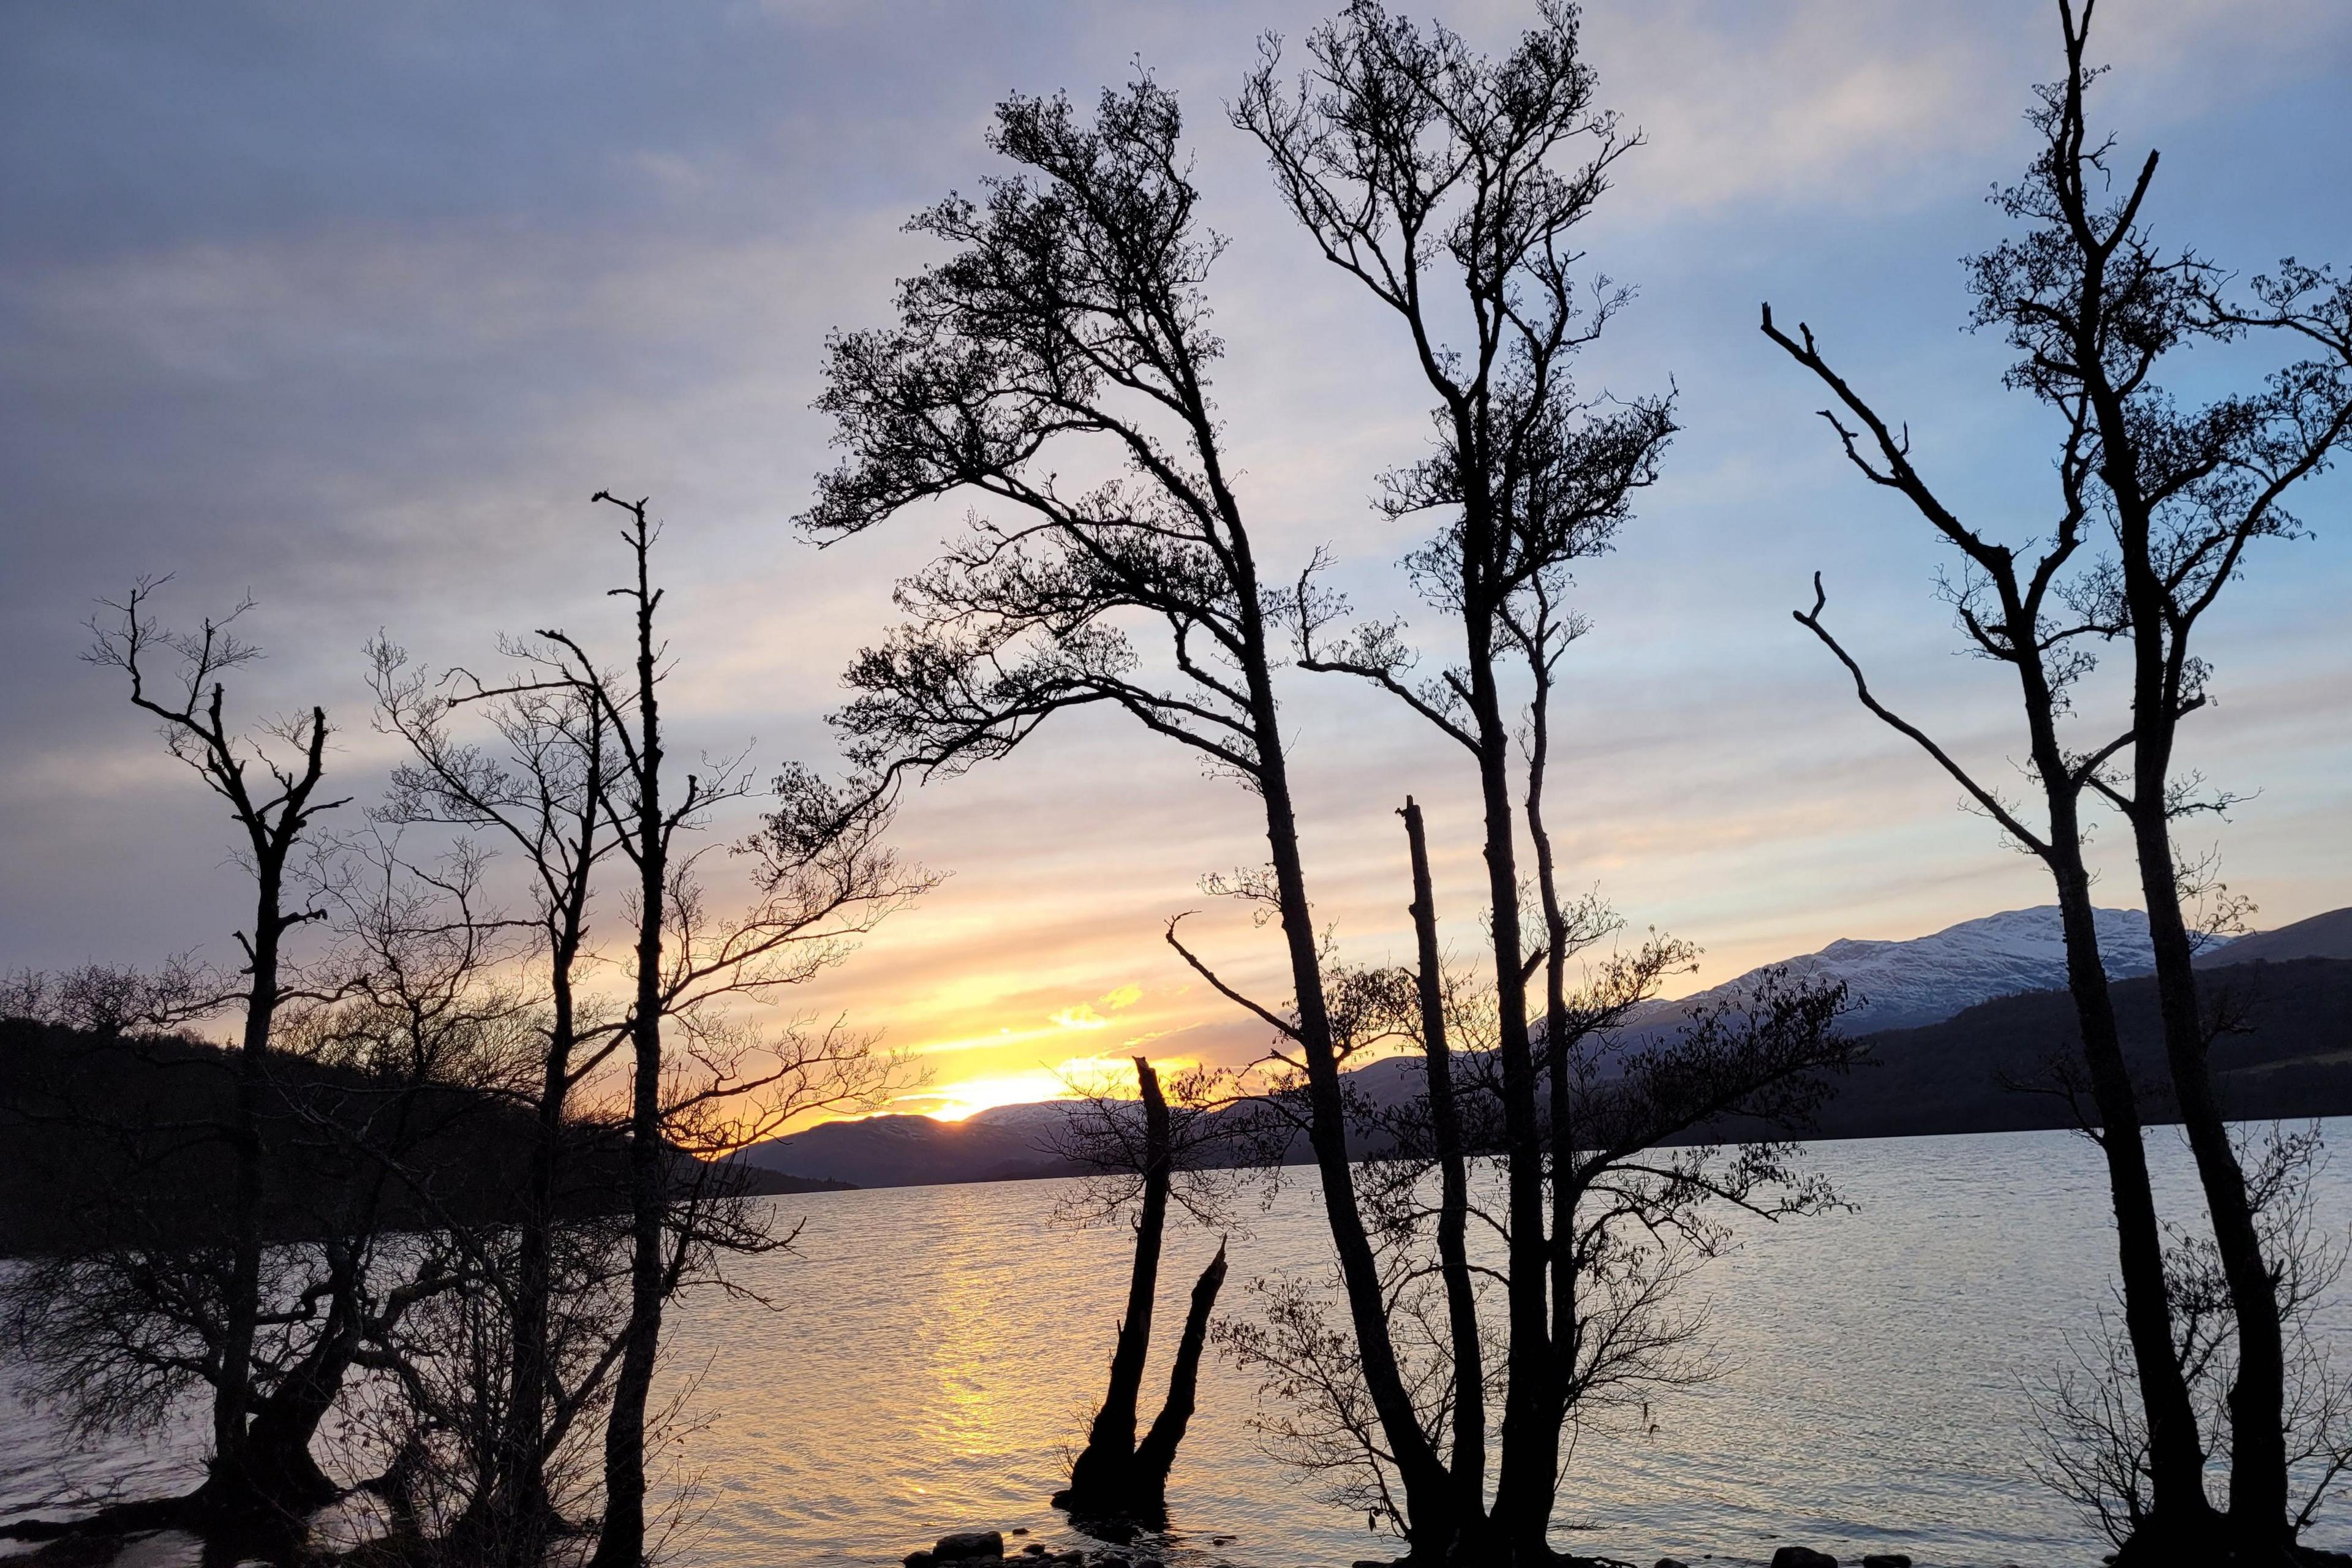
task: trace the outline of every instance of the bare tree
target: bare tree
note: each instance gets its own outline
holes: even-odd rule
[[[1550,705],[1559,657],[1584,625],[1562,602],[1577,563],[1609,551],[1674,431],[1672,395],[1622,401],[1579,387],[1574,364],[1632,296],[1603,276],[1583,282],[1576,235],[1637,140],[1594,101],[1595,76],[1581,56],[1576,8],[1553,3],[1507,57],[1484,57],[1440,24],[1424,28],[1363,0],[1310,36],[1296,87],[1284,83],[1278,41],[1269,40],[1234,115],[1266,148],[1280,193],[1326,258],[1363,285],[1401,327],[1413,363],[1436,398],[1433,455],[1387,477],[1382,505],[1392,518],[1433,511],[1439,531],[1404,563],[1425,600],[1454,620],[1461,653],[1433,678],[1421,680],[1401,621],[1329,632],[1345,607],[1300,581],[1295,611],[1304,667],[1361,677],[1391,693],[1470,755],[1482,799],[1498,1086],[1509,1215],[1501,1458],[1493,1509],[1459,1549],[1539,1560],[1559,1479],[1559,1436],[1575,1384],[1574,1165],[1542,1151],[1572,1136],[1568,966],[1577,951],[1611,929],[1596,904],[1565,898],[1542,801],[1551,758]],[[1520,810],[1534,854],[1541,935],[1528,939],[1523,898]],[[1545,975],[1541,1060],[1527,991],[1538,967]],[[1456,1363],[1472,1352],[1476,1336],[1458,1320],[1451,1331]],[[1455,1484],[1466,1500],[1477,1486],[1457,1446]],[[1457,1370],[1456,1405],[1471,1406],[1479,1381]],[[1515,666],[1525,668],[1527,696],[1516,696]]]
[[[505,926],[481,908],[483,859],[465,845],[431,864],[411,862],[394,837],[343,841],[313,865],[313,899],[338,941],[320,963],[336,979],[331,1002],[303,1009],[272,1062],[296,1143],[318,1150],[316,1279],[300,1298],[320,1318],[310,1345],[259,1404],[253,1426],[257,1438],[310,1458],[322,1424],[342,1398],[352,1373],[418,1304],[468,1282],[464,1259],[434,1236],[457,1216],[481,1223],[488,1159],[530,1010],[527,994],[491,977],[515,952]],[[318,1470],[318,1487],[334,1495],[344,1489]]]
[[[814,1111],[866,1109],[905,1077],[866,1034],[802,1019],[763,1031],[740,1016],[739,1004],[765,1002],[844,958],[860,934],[930,884],[885,847],[886,799],[842,796],[798,766],[779,774],[761,829],[739,847],[756,865],[752,904],[730,916],[713,912],[698,875],[708,847],[680,841],[705,832],[717,810],[757,793],[735,760],[670,779],[657,696],[667,671],[649,558],[656,534],[644,504],[597,496],[625,510],[635,581],[614,593],[633,605],[631,675],[606,672],[579,639],[553,629],[500,645],[516,669],[492,681],[461,669],[436,678],[380,639],[373,650],[382,726],[406,741],[414,760],[396,773],[388,818],[446,826],[520,851],[548,996],[530,1103],[536,1131],[518,1233],[467,1234],[463,1243],[499,1312],[467,1310],[453,1323],[472,1355],[504,1357],[503,1387],[495,1400],[414,1345],[383,1363],[434,1431],[483,1434],[473,1453],[436,1459],[442,1497],[463,1499],[446,1522],[445,1550],[534,1563],[553,1533],[572,1528],[546,1468],[562,1460],[573,1509],[602,1503],[597,1552],[633,1563],[645,1552],[647,1444],[664,1302],[696,1285],[727,1285],[725,1257],[787,1246],[727,1157]],[[589,930],[604,867],[627,862],[635,932],[629,1005],[608,1014],[584,987],[581,968],[596,958]],[[579,1189],[601,1179],[619,1161],[626,1265],[616,1288]],[[601,1484],[586,1491],[575,1468],[583,1415],[603,1416]],[[625,1067],[625,1108],[613,1123],[583,1097],[611,1063]],[[458,738],[452,726],[472,710],[484,713],[502,756]],[[625,1308],[604,1323],[615,1287]]]
[[[409,864],[389,835],[341,862],[370,872],[359,887],[327,890],[358,951],[345,1000],[317,1014],[306,1034],[319,1059],[342,1065],[346,1075],[305,1102],[320,1136],[350,1150],[353,1172],[336,1189],[390,1208],[393,1223],[370,1244],[363,1275],[383,1275],[394,1310],[371,1310],[352,1322],[342,1359],[365,1375],[342,1398],[343,1464],[390,1504],[395,1548],[421,1561],[478,1563],[509,1557],[540,1563],[594,1496],[577,1483],[587,1416],[602,1410],[625,1313],[626,1229],[613,1214],[626,1138],[611,1119],[580,1119],[562,1128],[561,1217],[542,1228],[533,1205],[540,1157],[536,1108],[550,1030],[545,993],[523,961],[536,944],[538,921],[503,919],[480,893],[488,857],[476,838],[463,835],[432,865]],[[539,1510],[521,1515],[514,1508],[513,1336],[523,1323],[524,1253],[546,1246],[537,1363],[542,1397],[530,1433]]]
[[[582,994],[581,968],[589,954],[590,921],[598,869],[616,850],[604,814],[604,782],[618,768],[604,708],[562,680],[511,682],[499,694],[456,672],[441,678],[410,664],[404,651],[380,637],[369,648],[380,727],[404,741],[412,759],[395,769],[383,817],[396,824],[446,826],[519,855],[527,878],[545,1002],[535,1084],[530,1089],[533,1141],[509,1261],[481,1269],[485,1279],[511,1285],[494,1334],[470,1306],[456,1325],[506,1359],[499,1430],[466,1489],[455,1532],[516,1565],[535,1562],[556,1517],[546,1479],[551,1426],[570,1426],[557,1413],[579,1399],[559,1388],[557,1323],[559,1254],[573,1245],[562,1223],[566,1167],[585,1152],[572,1114],[575,1092],[612,1047],[608,1023]],[[458,738],[452,724],[477,710],[499,746],[498,752]],[[552,668],[531,645],[507,648],[541,675]],[[461,1431],[476,1424],[444,1416],[440,1425]]]
[[[56,973],[22,968],[0,982],[0,1018],[20,1017],[56,1026],[107,1037],[173,1029],[205,1017],[219,1008],[219,978],[184,954],[174,956],[155,971],[95,963]]]
[[[320,796],[330,730],[322,709],[263,725],[257,740],[235,731],[226,714],[227,676],[259,657],[232,628],[250,602],[190,633],[173,632],[153,620],[149,602],[163,581],[142,579],[122,601],[106,603],[110,616],[94,620],[89,661],[124,672],[133,706],[157,721],[172,755],[187,764],[228,807],[240,833],[239,858],[254,882],[251,929],[237,935],[247,961],[233,1104],[220,1134],[233,1153],[235,1175],[218,1338],[206,1355],[213,1396],[212,1456],[199,1506],[224,1518],[300,1509],[324,1500],[306,1454],[256,1447],[254,1350],[263,1314],[264,1215],[268,1198],[261,1124],[272,1029],[287,990],[283,945],[289,931],[321,916],[317,910],[289,907],[287,879],[293,858],[319,816],[346,803]],[[264,742],[279,742],[290,755],[270,752]]]
[[[406,1239],[441,1217],[432,1189],[478,1192],[485,1152],[496,1146],[496,1072],[518,1008],[512,994],[480,982],[504,954],[473,910],[479,863],[462,855],[436,867],[413,867],[382,843],[323,845],[299,874],[307,903],[324,911],[332,944],[307,968],[332,983],[325,997],[281,1004],[263,1064],[257,1131],[270,1201],[262,1217],[257,1332],[247,1360],[248,1471],[273,1479],[273,1513],[228,1519],[205,1495],[107,1509],[71,1528],[96,1533],[174,1523],[238,1539],[257,1523],[278,1541],[300,1536],[302,1513],[344,1491],[316,1452],[322,1426],[374,1346],[415,1306],[460,1284],[444,1248]],[[218,1200],[235,1186],[204,1152],[235,1099],[229,1057],[192,1041],[100,1039],[123,1058],[119,1071],[81,1075],[121,1121],[89,1105],[40,1108],[65,1126],[87,1176],[122,1151],[112,1177],[79,1184],[100,1189],[67,1243],[12,1274],[4,1293],[6,1324],[46,1399],[87,1430],[142,1429],[199,1388],[215,1387],[236,1268]]]
[[[2124,1074],[2091,921],[2080,813],[2091,793],[2117,807],[2131,828],[2150,923],[2170,1079],[2198,1165],[2240,1346],[2231,1402],[2230,1541],[2264,1561],[2292,1540],[2284,1419],[2285,1366],[2279,1305],[2246,1182],[2215,1099],[2205,1053],[2214,1026],[2200,1005],[2190,961],[2197,942],[2182,907],[2194,889],[2171,841],[2176,819],[2228,805],[2173,773],[2178,725],[2205,703],[2205,667],[2188,651],[2190,633],[2256,540],[2294,531],[2282,496],[2324,464],[2352,422],[2352,296],[2324,271],[2287,265],[2242,308],[2224,300],[2226,280],[2201,257],[2161,252],[2142,223],[2156,156],[2111,200],[2113,140],[2094,140],[2085,123],[2086,43],[2094,5],[2060,3],[2067,75],[2042,89],[2031,121],[2044,143],[2023,181],[1997,194],[1997,205],[2029,231],[1979,256],[1969,267],[1977,326],[1997,328],[2021,356],[2007,379],[2063,416],[2059,515],[2032,558],[1958,521],[1911,464],[1907,429],[1890,426],[1824,363],[1808,330],[1792,341],[1765,318],[1765,331],[1826,385],[1859,431],[1827,413],[1849,457],[1874,482],[1900,492],[1965,559],[1965,574],[1947,593],[1975,650],[2017,668],[2048,826],[2038,835],[1932,740],[1873,698],[1857,665],[1822,626],[1822,593],[1800,618],[1847,665],[1865,706],[1925,748],[2015,840],[2046,861],[2058,885],[2074,989],[2117,1219],[2124,1308],[2147,1439],[2150,1497],[2129,1554],[2217,1550],[2197,1423],[2184,1373],[2131,1089]],[[2276,373],[2262,390],[2183,413],[2154,376],[2166,353],[2198,341],[2232,341],[2256,330],[2297,332],[2325,353]],[[2078,751],[2062,742],[2060,726],[2099,637],[2126,637],[2132,655],[2130,714],[2112,737]],[[2104,522],[2117,555],[2087,566],[2076,557]]]
[[[2085,598],[2105,631],[2126,638],[2132,663],[2127,785],[2090,775],[2129,826],[2141,874],[2170,1078],[2197,1165],[2232,1309],[2238,1355],[2231,1399],[2231,1529],[2241,1552],[2268,1555],[2293,1539],[2284,1426],[2284,1342],[2273,1265],[2264,1259],[2254,1199],[2213,1090],[2207,1053],[2210,1032],[2191,962],[2198,941],[2183,913],[2184,869],[2172,842],[2177,820],[2229,805],[2178,773],[2179,725],[2206,702],[2207,667],[2189,651],[2193,631],[2258,541],[2295,532],[2285,494],[2325,466],[2352,422],[2352,291],[2316,269],[2294,268],[2258,284],[2252,302],[2233,307],[2227,279],[2200,256],[2160,249],[2143,219],[2158,160],[2152,151],[2119,197],[2112,199],[2114,141],[2089,133],[2084,99],[2097,72],[2084,58],[2095,0],[2061,2],[2067,75],[2043,90],[2033,121],[2046,144],[2023,181],[2000,194],[2001,210],[2030,231],[1979,256],[1972,270],[1979,325],[1997,327],[2021,356],[2010,381],[2061,411],[2080,410],[2095,446],[2095,478],[2116,556],[2092,577]],[[2322,354],[2279,369],[2261,387],[2185,410],[2158,379],[2163,361],[2183,347],[2284,331]]]
[[[1173,96],[1148,77],[1104,96],[1090,124],[1065,99],[1012,99],[1000,106],[990,144],[1024,172],[987,181],[982,200],[950,197],[911,225],[957,248],[955,256],[901,284],[897,327],[832,339],[823,408],[835,417],[845,460],[825,478],[803,526],[822,540],[854,535],[931,498],[964,493],[996,510],[898,594],[912,623],[856,662],[848,678],[859,694],[841,716],[857,760],[879,775],[951,773],[1013,750],[1058,710],[1107,704],[1241,782],[1259,799],[1270,854],[1261,889],[1277,917],[1290,966],[1295,1020],[1243,997],[1187,953],[1223,994],[1292,1033],[1307,1087],[1308,1131],[1368,1390],[1408,1487],[1441,1513],[1450,1487],[1443,1463],[1421,1435],[1389,1341],[1378,1268],[1356,1205],[1333,1025],[1302,858],[1273,672],[1276,615],[1223,450],[1208,379],[1223,346],[1209,329],[1205,279],[1222,242],[1199,227]],[[1122,464],[1121,475],[1082,491],[1064,488],[1055,471],[1085,452]],[[1159,637],[1160,673],[1149,671],[1133,633],[1150,626]]]
[[[803,769],[787,769],[778,779],[779,803],[743,848],[759,858],[758,896],[740,915],[714,918],[696,874],[703,851],[680,841],[704,829],[716,808],[752,796],[751,777],[725,760],[674,781],[658,708],[666,650],[655,629],[662,592],[653,584],[648,507],[600,491],[593,500],[626,513],[622,537],[633,567],[631,582],[610,592],[631,605],[634,635],[628,676],[609,674],[574,637],[556,629],[537,633],[538,668],[498,687],[476,684],[466,695],[481,701],[550,692],[593,710],[617,764],[604,775],[594,805],[634,876],[631,1001],[610,1037],[628,1050],[627,1201],[631,1225],[629,1310],[618,1348],[604,1430],[604,1517],[593,1559],[600,1568],[635,1568],[646,1553],[646,1432],[664,1305],[716,1251],[760,1251],[783,1244],[740,1198],[740,1181],[693,1157],[731,1151],[819,1107],[866,1103],[888,1087],[891,1068],[873,1057],[870,1039],[838,1028],[791,1028],[772,1038],[740,1026],[730,1011],[738,1003],[765,1001],[840,961],[863,933],[923,889],[929,879],[904,868],[881,840],[890,815],[886,796],[841,797]],[[679,1159],[691,1160],[690,1179],[679,1185]]]

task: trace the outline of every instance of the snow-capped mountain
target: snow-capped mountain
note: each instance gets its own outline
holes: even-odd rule
[[[1791,977],[1825,976],[1847,983],[1853,1007],[1841,1022],[1851,1035],[1937,1024],[1980,1002],[2025,992],[2060,988],[2067,983],[2059,909],[2053,904],[2003,912],[1967,921],[1911,941],[1838,939],[1819,952],[1783,961]],[[2146,914],[2135,910],[2095,910],[2103,962],[2112,981],[2150,973],[2153,959]],[[1756,977],[1753,972],[1672,1005],[1677,1013],[1722,995],[1738,994]]]

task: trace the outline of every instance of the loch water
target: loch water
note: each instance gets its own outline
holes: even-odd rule
[[[2108,1546],[2093,1527],[2032,1478],[2037,1443],[2028,1394],[2045,1384],[2110,1296],[2114,1259],[2101,1161],[2084,1139],[2048,1132],[1823,1142],[1808,1151],[1852,1208],[1786,1224],[1744,1223],[1735,1250],[1707,1265],[1687,1300],[1706,1307],[1719,1376],[1578,1439],[1562,1491],[1558,1545],[1622,1559],[1759,1563],[1790,1542],[1857,1561],[1866,1552],[1906,1552],[1924,1567],[2096,1564]],[[694,1418],[672,1477],[691,1483],[668,1553],[681,1568],[884,1565],[952,1528],[1024,1528],[1055,1547],[1080,1542],[1047,1503],[1098,1393],[1126,1285],[1126,1231],[1057,1225],[1058,1182],[829,1193],[774,1201],[806,1222],[795,1251],[746,1261],[742,1277],[766,1301],[705,1296],[672,1314],[669,1373]],[[1254,1377],[1213,1353],[1171,1491],[1171,1537],[1157,1550],[1176,1568],[1328,1568],[1397,1550],[1262,1450],[1249,1423],[1260,1402]],[[0,1513],[182,1485],[193,1472],[193,1428],[80,1447],[14,1402],[0,1409]],[[1310,1174],[1300,1173],[1233,1238],[1224,1309],[1249,1311],[1253,1279],[1326,1273],[1328,1246]],[[1217,1238],[1171,1223],[1147,1415],[1192,1279]],[[2326,1126],[2340,1155],[2318,1175],[2316,1220],[2340,1244],[2352,1219],[2352,1120]],[[2194,1178],[2185,1149],[2168,1129],[2150,1135],[2161,1200],[2170,1214],[2195,1215]],[[2352,1303],[2338,1294],[2322,1316],[2339,1373],[2352,1374]],[[193,1543],[164,1536],[135,1546],[123,1568],[193,1561]],[[2335,1502],[2305,1539],[2338,1549],[2352,1544],[2352,1508]]]

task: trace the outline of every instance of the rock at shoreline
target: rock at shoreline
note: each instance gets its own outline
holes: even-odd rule
[[[912,1551],[901,1560],[906,1568],[1089,1568],[1087,1553],[1081,1550],[1055,1550],[1034,1541],[1017,1548],[1013,1557],[1005,1557],[1003,1533],[994,1531],[970,1531],[951,1533],[940,1539],[931,1548]],[[1112,1563],[1125,1564],[1126,1559],[1116,1554],[1097,1560],[1092,1568],[1108,1568]],[[1023,1530],[1010,1532],[1018,1535],[1029,1533]]]
[[[1912,1560],[1906,1553],[1890,1552],[1865,1555],[1863,1560],[1863,1568],[1912,1568]]]
[[[1679,1560],[1669,1557],[1664,1557],[1658,1560],[1653,1568],[1688,1568],[1688,1565]]]
[[[1838,1568],[1838,1560],[1832,1556],[1801,1546],[1790,1545],[1779,1548],[1770,1561],[1770,1568]]]

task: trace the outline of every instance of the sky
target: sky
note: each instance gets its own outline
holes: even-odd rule
[[[252,595],[245,628],[268,653],[233,694],[248,720],[324,704],[352,826],[395,756],[369,724],[361,645],[380,629],[435,666],[486,659],[499,632],[556,624],[618,650],[617,545],[586,499],[601,487],[654,499],[675,661],[666,699],[683,749],[840,767],[827,714],[847,658],[892,623],[889,592],[958,522],[944,508],[820,552],[792,529],[829,456],[814,399],[825,332],[887,321],[893,281],[937,255],[904,218],[997,168],[982,142],[992,104],[1010,92],[1092,94],[1143,65],[1179,93],[1206,220],[1230,241],[1210,289],[1227,353],[1214,388],[1262,557],[1293,569],[1320,545],[1360,608],[1415,612],[1395,564],[1415,535],[1371,509],[1377,475],[1423,449],[1425,395],[1392,327],[1279,210],[1258,151],[1223,115],[1267,29],[1299,39],[1320,5],[852,3],[206,5],[30,0],[0,10],[0,969],[233,955],[240,894],[224,815],[82,651],[96,598],[170,572],[163,609],[184,621]],[[2022,541],[2049,511],[2048,425],[2000,380],[2000,345],[1966,333],[1960,258],[2005,232],[1985,194],[2024,165],[2030,84],[2055,74],[2056,17],[2040,0],[1591,0],[1583,40],[1602,97],[1646,136],[1586,231],[1591,266],[1640,289],[1582,373],[1620,395],[1678,389],[1683,430],[1616,552],[1582,574],[1578,605],[1593,621],[1562,690],[1552,807],[1570,881],[1706,951],[1691,988],[1843,938],[1906,938],[2050,898],[2041,869],[1957,806],[1955,787],[1856,706],[1840,671],[1789,616],[1825,573],[1834,623],[1885,694],[1996,777],[2022,749],[2000,672],[1959,656],[1925,529],[1844,467],[1801,374],[1757,332],[1758,302],[1810,323],[1851,380],[1910,424],[1921,464],[1964,517]],[[930,1075],[898,1108],[948,1114],[1053,1091],[1055,1072],[1106,1056],[1246,1061],[1263,1030],[1192,980],[1160,934],[1186,909],[1221,969],[1275,1003],[1286,990],[1276,936],[1201,895],[1200,876],[1265,858],[1255,801],[1110,715],[1058,720],[1009,761],[910,794],[895,840],[945,880],[790,1006],[872,1028]],[[2095,103],[2128,153],[2161,149],[2156,231],[2250,272],[2287,255],[2352,263],[2352,11],[2333,0],[2106,0],[2095,50],[2116,65]],[[2339,472],[2301,496],[2309,539],[2266,544],[2208,623],[2217,704],[2192,721],[2188,762],[2246,802],[2195,837],[2267,927],[2352,903],[2352,491]],[[1297,672],[1285,684],[1311,890],[1343,953],[1370,963],[1408,956],[1401,798],[1429,808],[1448,945],[1480,942],[1475,784],[1457,754],[1376,696]],[[1434,11],[1483,46],[1507,47],[1529,7],[1483,0]],[[2140,902],[2113,825],[2095,843],[2105,905]],[[2210,353],[2180,384],[2210,394],[2249,365]]]

